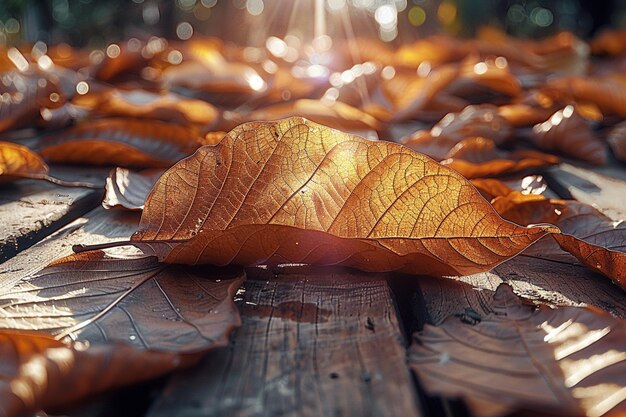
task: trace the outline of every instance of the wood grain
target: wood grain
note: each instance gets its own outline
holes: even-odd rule
[[[201,366],[175,376],[148,415],[154,417],[177,415],[192,416],[392,416],[419,415],[414,388],[405,364],[405,349],[390,291],[383,275],[328,268],[308,269],[292,268],[250,269],[241,304],[242,325],[235,337],[232,348],[209,354]]]
[[[572,198],[584,203],[596,206],[609,217],[618,220],[626,218],[626,209],[624,205],[624,197],[626,193],[626,170],[622,167],[614,166],[601,168],[592,170],[564,163],[557,168],[553,168],[548,171],[549,186],[563,198]],[[605,174],[599,174],[598,170]]]
[[[102,195],[97,191],[84,188],[75,188],[61,187],[42,181],[25,180],[14,183],[0,185],[0,250],[0,262],[5,261],[77,218],[98,204]]]

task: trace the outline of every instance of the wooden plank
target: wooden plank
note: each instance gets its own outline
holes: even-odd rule
[[[0,185],[0,253],[0,262],[7,260],[95,207],[100,203],[103,191],[77,187],[61,187],[44,181],[24,180],[12,183]],[[82,181],[97,180],[93,182],[103,181],[97,176],[86,175],[84,170],[56,170],[58,176],[73,179],[78,178]],[[71,176],[71,171],[78,174]]]
[[[252,269],[240,304],[243,324],[236,334],[231,348],[213,352],[197,368],[175,375],[147,416],[154,417],[178,415],[185,416],[412,416],[420,414],[414,387],[405,363],[405,348],[389,287],[382,274],[369,274],[341,269],[320,268],[316,269],[282,268],[270,270]]]
[[[546,177],[549,182],[549,186],[563,198],[572,198],[582,202],[596,206],[608,216],[615,220],[626,219],[626,210],[624,203],[626,199],[626,170],[622,167],[604,167],[603,173],[613,172],[613,176],[602,175],[589,169],[565,163],[562,164],[549,170]]]
[[[0,265],[0,290],[13,285],[22,278],[38,271],[50,262],[73,253],[71,248],[75,244],[95,244],[128,239],[136,229],[140,218],[139,213],[116,210],[105,210],[100,206],[64,227],[47,238],[37,243],[32,247],[23,251]],[[122,247],[114,250],[122,252],[136,251],[129,247]]]

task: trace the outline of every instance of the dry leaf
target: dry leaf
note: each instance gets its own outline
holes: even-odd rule
[[[626,122],[622,122],[615,126],[610,132],[608,136],[608,142],[616,158],[623,162],[626,162]]]
[[[590,42],[591,52],[596,55],[605,55],[618,56],[626,52],[626,29],[605,29],[595,35]]]
[[[595,136],[587,122],[575,112],[574,107],[570,105],[553,114],[551,118],[545,122],[534,126],[531,138],[535,145],[542,149],[560,152],[569,156],[598,165],[605,164],[607,156],[606,151],[606,145],[599,139]]]
[[[547,188],[547,184],[542,175],[529,175],[519,179],[510,179],[505,182],[500,180],[491,178],[471,179],[471,182],[486,199],[490,201],[496,197],[503,196],[507,196],[514,191],[518,191],[523,195],[541,195]]]
[[[198,134],[192,129],[178,125],[155,121],[114,118],[94,120],[42,138],[38,144],[39,154],[50,162],[102,165],[113,165],[142,168],[159,167],[169,167],[179,160],[194,152],[199,146]]]
[[[489,105],[482,105],[478,106],[468,106],[460,113],[447,115],[431,129],[431,135],[438,137],[447,137],[455,140],[459,142],[463,139],[470,137],[482,137],[492,139],[498,146],[511,138],[513,134],[513,130],[506,120],[499,115],[497,107]]]
[[[138,232],[132,236],[132,243],[148,253],[155,252],[165,262],[226,264],[301,263],[350,266],[369,271],[385,271],[394,270],[433,275],[465,274],[486,270],[513,256],[547,233],[545,228],[522,228],[502,220],[468,181],[458,174],[409,149],[389,142],[369,141],[298,118],[292,118],[274,122],[255,122],[242,125],[232,131],[216,146],[206,146],[165,173],[157,183],[147,201]]]
[[[574,256],[582,263],[592,269],[610,278],[618,285],[626,290],[626,224],[622,221],[614,221],[589,205],[575,201],[555,200],[536,195],[524,195],[520,193],[514,192],[505,197],[497,197],[491,203],[502,217],[520,224],[552,223],[560,228],[562,235],[552,235],[561,248]],[[542,241],[532,247],[533,252],[543,257],[558,259],[564,259],[548,243]]]
[[[82,343],[62,343],[46,335],[34,332],[23,332],[0,330],[0,412],[3,417],[16,417],[32,415],[39,410],[63,406],[83,398],[88,395],[158,377],[182,366],[191,361],[171,352],[141,351],[122,343],[91,347]]]
[[[380,123],[374,118],[358,109],[341,102],[333,102],[329,103],[319,100],[301,99],[293,102],[277,104],[269,106],[253,111],[250,115],[246,117],[249,120],[276,120],[294,116],[304,117],[311,120],[337,129],[349,131],[357,131],[380,130]]]
[[[508,101],[512,97],[520,95],[522,91],[520,83],[516,76],[511,73],[506,59],[502,57],[495,59],[491,58],[480,61],[474,57],[468,57],[461,65],[459,77],[443,90],[449,94],[464,98],[473,103],[480,102],[491,102],[493,98],[504,98]]]
[[[589,102],[594,104],[606,115],[615,115],[621,117],[626,117],[626,86],[622,84],[610,81],[591,78],[575,77],[567,77],[554,80],[548,83],[546,92],[564,100],[574,100],[578,102],[588,103]]]
[[[452,397],[461,397],[475,417],[491,417],[507,415],[517,410],[531,410],[548,415],[582,415],[597,417],[610,412],[619,415],[626,413],[624,394],[626,385],[626,322],[598,309],[566,306],[554,308],[543,305],[536,308],[516,296],[508,284],[501,284],[493,296],[493,312],[479,320],[477,324],[469,324],[451,316],[438,326],[426,325],[421,333],[416,334],[409,360],[411,367],[429,393]]]
[[[479,137],[465,139],[451,149],[442,164],[454,169],[467,178],[479,178],[514,173],[534,168],[538,168],[556,164],[560,161],[557,157],[532,150],[522,150],[507,152],[498,150],[492,140]]]
[[[409,136],[402,138],[399,142],[415,151],[426,155],[438,161],[445,159],[451,150],[451,149],[458,144],[458,140],[442,136],[434,136],[428,131],[424,130],[420,130]]]
[[[43,179],[47,177],[49,169],[45,162],[36,154],[27,147],[13,143],[0,141],[0,182],[7,182],[22,178],[30,178]]]
[[[105,191],[105,195],[102,204],[106,209],[110,209],[114,207],[122,207],[131,210],[143,210],[146,199],[152,188],[158,179],[166,170],[160,169],[150,169],[139,172],[135,172],[127,169],[118,167],[112,170],[106,180]]]
[[[219,111],[209,103],[199,100],[182,97],[172,93],[164,94],[158,94],[139,89],[128,91],[112,89],[75,97],[73,104],[88,108],[97,114],[106,117],[125,117],[155,119],[170,123],[187,124],[194,124],[202,126],[207,126],[215,123],[219,116]]]
[[[5,289],[0,296],[0,328],[8,329],[45,331],[60,340],[66,339],[87,341],[93,345],[114,342],[124,342],[140,348],[181,352],[199,352],[228,344],[228,335],[240,322],[238,311],[233,301],[233,296],[244,280],[245,274],[240,269],[222,269],[165,265],[158,263],[154,257],[129,258],[125,259],[110,257],[99,251],[92,251],[73,255],[54,262],[44,269],[17,282],[13,287]]]
[[[49,169],[46,163],[35,153],[27,147],[13,143],[0,141],[0,183],[11,182],[20,179],[35,179],[46,180],[61,186],[95,188],[100,188],[102,187],[90,183],[63,181],[48,175]]]

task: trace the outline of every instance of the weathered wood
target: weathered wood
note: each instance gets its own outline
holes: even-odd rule
[[[210,353],[200,367],[175,375],[148,415],[154,417],[178,415],[183,416],[412,416],[419,414],[414,387],[405,364],[405,348],[390,291],[383,275],[329,268],[307,269],[291,267],[271,270],[251,269],[240,306],[243,324],[235,336],[232,348]]]
[[[52,235],[36,244],[32,247],[23,251],[0,265],[0,291],[4,288],[12,286],[19,280],[38,271],[52,261],[71,254],[73,245],[84,243],[92,244],[109,242],[119,240],[127,240],[136,229],[140,217],[138,213],[113,210],[108,211],[100,207],[77,219]],[[135,251],[130,247],[123,247],[115,249],[119,251]]]
[[[7,184],[0,184],[0,259],[0,263],[8,259],[64,226],[98,205],[102,198],[103,191],[77,187],[62,187],[44,181],[22,180]],[[96,176],[79,169],[57,169],[54,174],[63,179],[84,181],[98,184],[104,171],[98,169]]]
[[[593,205],[599,208],[608,216],[616,220],[626,218],[626,209],[623,204],[626,199],[626,169],[615,167],[605,167],[603,173],[613,172],[613,176],[606,176],[585,168],[564,163],[548,171],[549,186],[563,198],[572,198],[585,203]],[[625,177],[619,180],[618,174]]]

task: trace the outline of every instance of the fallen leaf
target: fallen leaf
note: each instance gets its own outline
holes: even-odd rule
[[[504,105],[498,108],[498,114],[504,118],[509,124],[515,127],[519,127],[532,126],[536,124],[541,123],[549,118],[554,112],[554,110],[549,108],[548,109],[539,107],[524,103],[516,103],[512,104]]]
[[[217,121],[220,113],[215,107],[208,103],[200,100],[182,97],[172,93],[164,94],[159,94],[139,89],[128,91],[110,89],[76,97],[72,102],[77,105],[88,108],[95,113],[104,117],[123,117],[153,119],[171,123],[186,124],[195,124],[201,126],[209,126]]]
[[[573,100],[578,102],[593,103],[606,115],[615,115],[621,117],[626,117],[626,87],[622,84],[608,80],[603,80],[595,78],[573,77],[563,77],[549,82],[545,91],[564,101],[567,100]]]
[[[603,55],[618,56],[626,52],[626,29],[605,29],[597,33],[590,41],[591,52],[596,55]]]
[[[82,343],[62,343],[49,336],[35,332],[23,332],[0,330],[0,402],[2,417],[17,417],[34,414],[41,409],[47,410],[65,405],[99,392],[155,378],[183,366],[189,361],[172,352],[141,351],[122,343],[90,347]]]
[[[407,148],[388,142],[370,141],[331,129],[300,118],[293,118],[274,122],[253,122],[236,127],[215,146],[206,146],[165,173],[156,184],[146,203],[139,228],[131,239],[131,243],[167,262],[251,265],[255,264],[300,263],[349,266],[368,271],[386,271],[393,270],[434,275],[465,274],[486,270],[515,255],[549,231],[543,228],[522,228],[502,220],[468,181],[455,172]]]
[[[321,124],[323,124],[337,129],[351,131],[357,131],[380,130],[380,124],[376,119],[358,109],[341,102],[326,103],[320,100],[301,99],[293,102],[277,104],[269,106],[253,111],[250,115],[246,117],[249,120],[276,120],[294,116],[304,117]]]
[[[626,404],[623,400],[626,385],[626,322],[596,308],[566,306],[553,308],[543,305],[536,307],[516,296],[508,284],[500,284],[493,297],[493,312],[479,319],[477,324],[468,324],[453,316],[448,318],[439,326],[426,325],[416,336],[411,348],[409,363],[427,392],[448,397],[462,397],[473,416],[490,417],[508,415],[517,410],[529,410],[548,415],[591,416],[626,414]]]
[[[97,119],[42,138],[38,143],[39,154],[46,160],[57,163],[66,163],[104,165],[112,165],[141,168],[162,167],[166,168],[195,151],[199,145],[198,134],[192,129],[183,126],[155,121],[114,118],[112,119]]]
[[[28,148],[24,146],[9,142],[0,141],[0,182],[7,182],[22,178],[30,178],[43,179],[47,177],[49,169],[45,162],[35,153]]]
[[[493,140],[496,145],[500,145],[510,139],[514,133],[512,128],[505,119],[499,115],[497,107],[490,105],[482,105],[478,106],[468,106],[461,112],[457,114],[448,114],[431,129],[431,135],[439,137],[447,137],[455,140],[459,142],[463,139],[470,137],[483,137]]]
[[[614,221],[589,205],[575,201],[548,199],[538,195],[524,195],[514,192],[505,197],[497,197],[491,203],[502,217],[522,225],[527,224],[549,223],[558,226],[562,234],[552,236],[561,248],[574,256],[582,263],[588,267],[610,278],[618,285],[626,290],[626,224],[622,221]],[[549,243],[542,241],[532,247],[532,252],[542,257],[564,260],[562,256]]]
[[[509,152],[498,150],[492,140],[479,137],[465,139],[451,149],[442,164],[455,170],[467,178],[481,178],[506,174],[510,174],[534,168],[538,168],[556,164],[560,161],[558,157],[531,150],[520,150]]]
[[[542,175],[529,175],[519,179],[510,179],[506,181],[490,178],[481,178],[471,179],[470,181],[489,202],[496,197],[509,195],[512,191],[518,191],[523,195],[541,195],[547,188],[547,184]]]
[[[407,137],[402,138],[400,141],[403,145],[415,151],[426,155],[438,161],[445,159],[451,150],[458,144],[458,140],[442,136],[433,136],[428,130],[420,130]]]
[[[513,97],[520,95],[522,91],[520,83],[517,77],[511,73],[507,60],[501,57],[498,59],[489,58],[484,60],[479,60],[474,56],[470,56],[461,63],[459,77],[452,82],[443,90],[449,94],[461,97],[473,103],[480,102],[484,103],[491,102],[498,98],[508,101]]]
[[[138,69],[147,62],[146,58],[142,55],[142,49],[144,45],[140,40],[133,38],[126,42],[114,43],[107,46],[106,53],[101,52],[92,58],[93,67],[91,71],[95,78],[105,81],[109,81],[118,76]]]
[[[611,149],[616,158],[623,162],[626,162],[626,122],[622,122],[615,126],[610,132],[608,136],[608,142]]]
[[[122,207],[131,210],[143,210],[146,199],[152,188],[158,179],[166,170],[160,169],[150,169],[139,172],[135,172],[127,169],[118,167],[112,170],[106,180],[105,191],[105,195],[102,204],[106,209],[110,209],[114,207]]]
[[[19,330],[38,330],[54,335],[55,339],[88,341],[91,345],[115,342],[125,342],[138,348],[191,353],[226,345],[231,331],[240,324],[238,311],[233,301],[233,296],[244,280],[245,274],[240,269],[218,269],[165,265],[158,263],[154,257],[122,258],[109,257],[99,250],[72,255],[54,262],[36,274],[23,278],[12,287],[4,289],[0,297],[0,328]]]
[[[569,156],[598,165],[605,164],[607,159],[606,146],[603,142],[594,135],[589,125],[582,117],[578,115],[573,106],[569,105],[564,108],[554,113],[550,119],[533,127],[531,138],[535,145],[542,149],[560,152]]]
[[[0,141],[0,183],[11,182],[20,179],[34,179],[45,180],[62,186],[96,188],[102,188],[89,183],[65,181],[49,176],[49,168],[45,162],[35,153],[27,147],[13,143]]]

